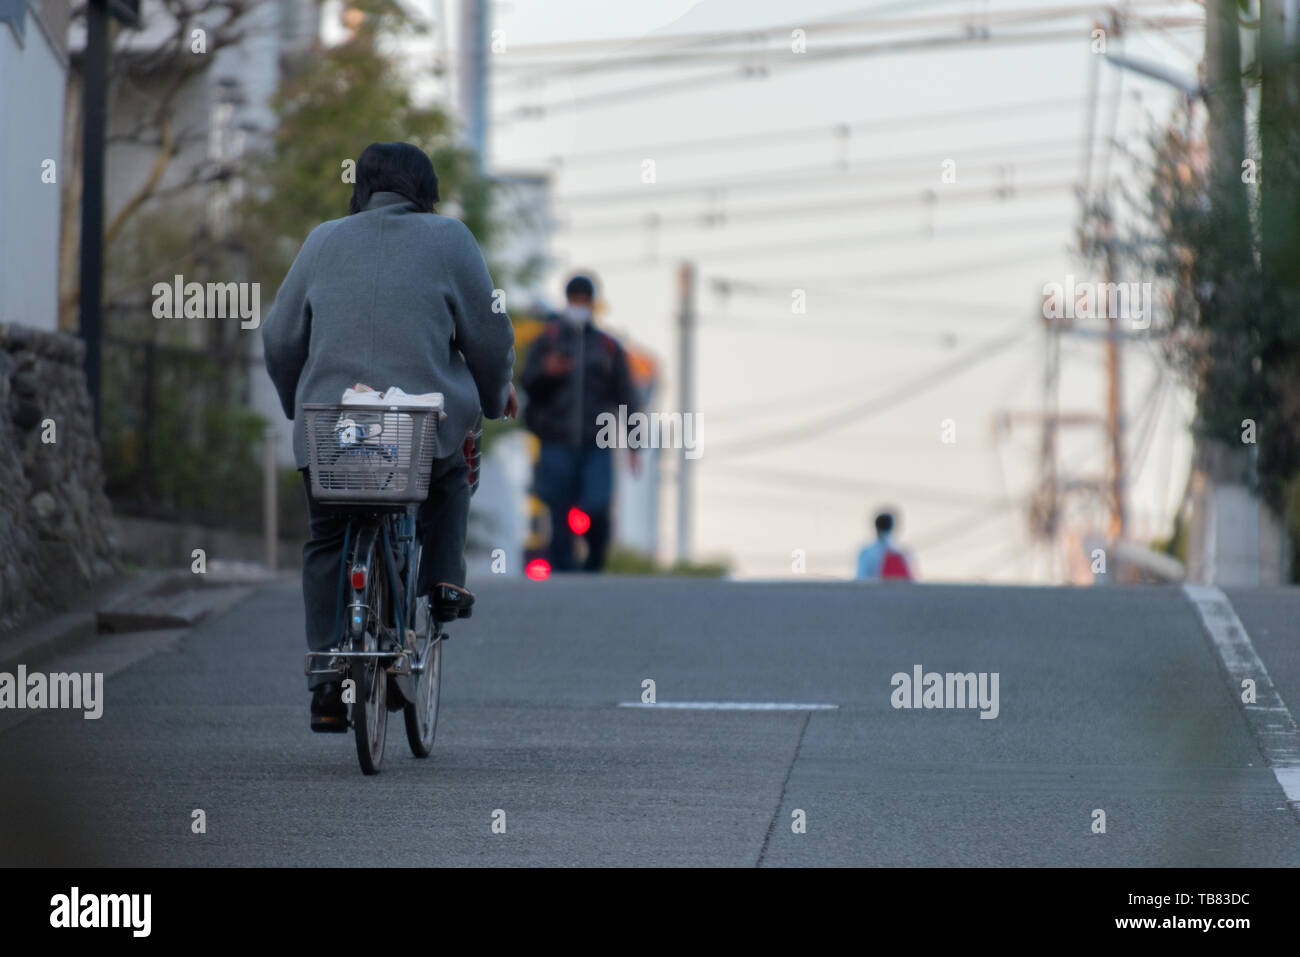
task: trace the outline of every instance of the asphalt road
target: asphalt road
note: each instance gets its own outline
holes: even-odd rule
[[[1082,589],[733,583],[682,579],[556,578],[547,582],[479,581],[476,617],[455,627],[444,651],[443,705],[433,757],[412,759],[399,720],[391,724],[384,773],[368,779],[358,769],[351,737],[309,733],[299,589],[290,580],[259,588],[189,631],[99,637],[82,652],[41,664],[39,669],[105,671],[105,705],[99,721],[68,711],[0,712],[0,863],[151,865],[1210,865],[1300,865],[1300,830],[1195,611],[1178,588]],[[1300,703],[1300,590],[1229,593],[1292,714]],[[997,718],[968,709],[895,709],[890,677],[919,665],[925,670],[999,674]],[[833,704],[817,711],[716,711],[661,707],[669,702]],[[658,707],[619,707],[641,700],[644,679],[654,680]],[[206,814],[206,834],[191,832],[193,810]],[[1096,809],[1106,812],[1106,833],[1092,831]],[[496,810],[505,811],[505,834],[492,831]],[[791,827],[802,810],[805,833]]]

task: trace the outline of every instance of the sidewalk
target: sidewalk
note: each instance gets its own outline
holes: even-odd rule
[[[115,634],[190,627],[210,614],[227,608],[254,588],[296,575],[291,572],[274,572],[253,564],[212,562],[206,575],[198,575],[186,570],[142,570],[108,579],[73,608],[56,612],[42,609],[13,628],[0,633],[0,672],[13,671],[18,664],[31,665],[87,644],[100,634]]]

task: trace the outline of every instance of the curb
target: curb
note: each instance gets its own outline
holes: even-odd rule
[[[174,628],[188,628],[202,618],[207,610],[196,602],[178,604],[171,596],[194,587],[194,575],[187,571],[144,572],[96,604],[97,632],[102,633],[122,633]]]
[[[93,611],[76,611],[56,615],[45,623],[30,629],[19,626],[14,633],[0,640],[0,672],[13,672],[19,664],[35,664],[69,650],[94,638],[98,634],[97,617]]]
[[[179,586],[191,583],[192,575],[188,572],[154,572],[129,574],[111,578],[92,591],[80,608],[59,612],[39,611],[0,637],[0,671],[13,672],[19,664],[31,665],[69,651],[96,638],[100,633],[175,627],[190,627],[207,611],[192,605],[181,605],[179,609],[163,607],[166,595],[181,590]]]

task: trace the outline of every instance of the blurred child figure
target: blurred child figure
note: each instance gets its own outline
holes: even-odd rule
[[[859,554],[855,579],[861,581],[870,581],[886,579],[912,580],[912,575],[908,558],[903,551],[894,547],[892,537],[895,526],[895,518],[892,512],[882,511],[875,518],[876,539],[874,543],[863,548]]]

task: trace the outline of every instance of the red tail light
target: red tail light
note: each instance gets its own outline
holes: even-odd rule
[[[537,558],[527,563],[525,570],[525,574],[530,578],[538,581],[547,579],[551,571],[551,567],[545,559]]]
[[[576,507],[572,507],[568,514],[568,523],[571,530],[575,535],[583,535],[589,530],[591,523],[591,519],[589,515]]]
[[[351,573],[351,583],[353,588],[357,590],[361,590],[365,588],[366,584],[366,572],[364,568],[360,566],[355,566]]]

